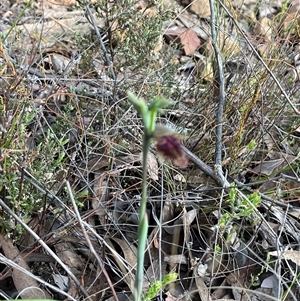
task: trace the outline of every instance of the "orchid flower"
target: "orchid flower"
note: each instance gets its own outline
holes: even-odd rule
[[[176,166],[182,168],[186,168],[188,164],[188,159],[185,153],[182,148],[181,142],[182,136],[173,131],[167,127],[163,125],[156,125],[154,133],[154,141],[159,155],[164,159],[169,160]]]

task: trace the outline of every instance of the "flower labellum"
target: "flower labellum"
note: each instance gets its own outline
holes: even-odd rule
[[[158,152],[161,157],[171,160],[173,164],[181,168],[186,168],[188,164],[188,159],[185,153],[182,148],[181,142],[182,136],[176,133],[170,129],[165,126],[161,125],[157,125],[154,132],[154,139],[156,146]]]

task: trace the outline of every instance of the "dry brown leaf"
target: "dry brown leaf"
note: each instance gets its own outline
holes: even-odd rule
[[[109,158],[105,156],[101,155],[91,158],[87,158],[89,159],[83,162],[81,162],[78,166],[78,170],[85,175],[88,173],[94,172],[95,173],[99,171],[102,175],[103,171],[104,170],[102,169],[107,167],[109,163]],[[141,159],[140,155],[132,154],[131,154],[124,156],[116,157],[113,162],[117,169],[118,170],[114,170],[109,174],[113,174],[115,172],[119,173],[123,170],[134,168],[134,163],[140,161]]]
[[[284,161],[283,157],[282,159],[271,160],[262,162],[252,170],[254,171],[252,172],[260,174],[271,175],[278,166],[280,166]]]
[[[249,300],[245,298],[249,298],[250,301],[250,299],[247,293],[244,289],[244,285],[246,277],[246,272],[242,270],[243,271],[238,271],[238,270],[232,273],[227,276],[227,280],[228,284],[232,286],[232,292],[235,299],[236,300]]]
[[[69,267],[71,272],[75,275],[79,275],[78,276],[82,275],[82,267],[83,267],[85,263],[80,255],[79,255],[75,252],[73,247],[71,243],[65,242],[61,243],[58,243],[54,245],[57,255],[62,261],[64,263]]]
[[[43,61],[48,63],[50,67],[51,71],[53,71],[56,73],[61,74],[68,68],[68,73],[69,72],[72,71],[73,68],[75,66],[71,66],[72,64],[71,59],[68,58],[68,57],[61,55],[57,53],[49,53],[43,60]],[[69,67],[73,67],[72,68],[69,68]],[[49,70],[44,70],[47,71]]]
[[[210,8],[209,0],[192,0],[194,1],[190,1],[189,9],[192,13],[196,14],[201,18],[207,18],[211,15]]]
[[[198,215],[199,211],[198,209],[193,209],[189,211],[186,211],[183,217],[184,225],[186,226],[190,226],[192,222],[193,222],[197,215]]]
[[[112,240],[116,242],[121,248],[125,258],[127,265],[128,265],[133,268],[134,268],[136,264],[136,260],[137,248],[131,244],[130,244],[124,240],[123,240],[116,238],[109,238]]]
[[[124,257],[116,251],[116,252],[112,254],[113,257],[117,264],[120,269],[120,273],[122,271],[124,278],[131,291],[133,291],[134,287],[133,288],[134,282],[134,269],[136,268],[137,260],[136,253],[137,255],[137,248],[131,244],[129,246],[129,244],[126,240],[122,240],[117,238],[109,238],[111,239],[106,239],[107,244],[112,248],[110,249],[115,249],[115,247],[112,242],[113,240],[121,249]],[[149,282],[144,280],[144,284],[148,289],[149,285]]]
[[[268,253],[272,256],[278,256],[278,255],[282,258],[286,259],[287,260],[291,260],[291,261],[299,266],[300,266],[300,251],[294,250],[290,249],[292,250],[288,250],[281,252],[276,251],[270,252]]]
[[[289,13],[299,13],[300,11],[300,1],[298,0],[292,0],[290,3],[289,7],[287,11]]]
[[[223,53],[227,55],[231,54],[238,54],[240,51],[240,47],[237,43],[237,42],[233,37],[220,33],[219,44],[221,46],[219,46]]]
[[[292,155],[284,154],[277,152],[272,152],[271,155],[275,158],[272,160],[264,161],[257,165],[253,170],[253,172],[263,174],[269,175],[275,172],[276,171],[286,167],[297,159],[297,157]]]
[[[194,272],[195,280],[199,295],[201,299],[202,300],[211,301],[212,299],[211,295],[208,288],[205,283],[203,278],[198,275],[198,268],[197,265],[194,269]]]
[[[157,7],[155,5],[151,5],[151,0],[149,4],[149,1],[147,1],[141,0],[137,2],[136,7],[143,11],[143,14],[146,15],[154,16],[157,15]]]
[[[189,227],[194,220],[198,213],[199,212],[198,209],[193,209],[189,211],[187,211],[185,210],[181,216],[175,220],[174,224],[170,226],[169,225],[165,225],[164,228],[165,231],[170,234],[173,234],[179,231],[183,226],[188,232],[189,228]],[[172,224],[172,219],[174,218],[171,213],[173,213],[170,211],[169,219],[171,224]],[[171,209],[171,207],[167,206],[165,207]],[[171,206],[174,204],[170,204]],[[167,220],[166,218],[165,223]]]
[[[195,32],[191,29],[188,29],[180,28],[178,29],[169,29],[165,31],[164,36],[165,36],[167,40],[172,41],[183,46],[184,53],[187,55],[191,54],[199,48],[201,43],[200,40]]]
[[[36,281],[28,275],[15,268],[12,271],[12,276],[14,284],[22,299],[42,299],[46,298],[50,299],[50,295],[45,291],[40,288],[38,282]],[[30,272],[31,271],[26,262],[21,255],[17,247],[15,246],[10,238],[0,235],[0,244],[4,254],[7,258],[13,261],[18,264],[21,268],[25,269]]]

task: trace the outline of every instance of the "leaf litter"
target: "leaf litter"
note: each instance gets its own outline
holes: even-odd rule
[[[160,33],[155,48],[151,53],[157,62],[159,54],[174,50],[173,91],[178,91],[170,96],[179,102],[161,117],[161,123],[171,123],[186,136],[185,144],[195,156],[186,168],[179,171],[169,163],[159,161],[154,151],[148,157],[149,194],[147,211],[151,225],[146,253],[144,291],[171,271],[179,273],[178,280],[165,288],[161,295],[164,300],[276,300],[287,294],[286,300],[298,300],[300,292],[295,265],[299,265],[299,181],[298,177],[299,125],[298,118],[284,101],[258,59],[250,52],[229,17],[220,36],[220,47],[227,56],[228,98],[224,122],[226,126],[223,139],[224,151],[224,167],[239,193],[232,198],[229,190],[222,190],[212,177],[215,120],[213,118],[216,106],[210,95],[214,94],[214,71],[211,59],[212,50],[208,23],[201,10],[201,1],[194,1],[192,12],[187,13],[183,3],[174,3],[178,18],[170,18],[164,25],[166,29]],[[30,234],[24,232],[18,239],[15,222],[8,221],[11,228],[7,236],[1,236],[1,261],[3,268],[0,282],[2,297],[45,298],[78,300],[84,297],[95,300],[114,300],[114,292],[119,300],[130,300],[135,271],[137,231],[141,181],[141,144],[142,130],[137,117],[124,105],[124,82],[132,88],[142,85],[145,91],[151,89],[151,76],[142,69],[135,73],[132,68],[123,69],[124,52],[115,56],[116,81],[113,80],[95,42],[91,43],[82,51],[73,41],[74,35],[91,33],[91,25],[83,10],[73,1],[44,2],[34,13],[34,8],[20,20],[8,37],[9,44],[1,45],[1,95],[18,80],[26,84],[28,91],[10,90],[11,102],[23,101],[25,92],[30,101],[27,108],[36,114],[22,138],[29,140],[25,147],[38,154],[41,138],[45,145],[49,144],[59,120],[66,120],[74,128],[65,132],[63,149],[68,158],[61,170],[45,171],[45,182],[36,179],[37,173],[30,165],[34,158],[26,155],[21,165],[14,165],[13,170],[18,170],[20,188],[24,181],[30,183],[32,191],[38,190],[41,194],[35,201],[48,200],[33,215],[31,221],[24,220],[49,246],[64,263],[65,269],[58,265]],[[300,96],[297,76],[290,76],[298,67],[297,48],[291,49],[286,45],[297,44],[297,37],[289,27],[297,13],[297,1],[293,1],[276,32],[282,39],[282,48],[288,55],[277,54],[279,63],[270,66],[294,101]],[[265,16],[262,7],[254,26],[258,41],[249,39],[262,54],[264,48],[265,61],[275,62],[269,44],[273,42],[276,17]],[[104,269],[98,265],[78,224],[74,211],[65,194],[64,180],[70,181],[74,194],[78,193],[81,217],[91,241],[104,264]],[[114,16],[114,26],[110,42],[112,52],[127,43],[128,28],[122,26],[120,16]],[[1,132],[7,135],[15,125],[16,108],[12,106],[1,119]],[[20,13],[20,8],[6,0],[0,8],[11,21]],[[106,20],[99,9],[96,22],[106,35],[110,32],[106,26],[113,20]],[[261,203],[253,209],[251,197],[255,191],[260,191]],[[5,185],[2,197],[9,204],[9,191]],[[251,15],[251,1],[246,1],[243,9]],[[67,277],[70,273],[77,278],[81,288]],[[1,29],[7,34],[11,23],[6,22]],[[33,276],[50,283],[49,290]],[[12,153],[10,148],[1,155],[1,161]],[[158,9],[152,9],[146,14],[156,16]],[[37,22],[35,15],[43,16],[43,23]],[[88,50],[92,53],[89,61],[85,54]],[[278,257],[275,264],[269,255]],[[141,7],[148,10],[148,6],[141,2]],[[72,115],[66,115],[68,106]],[[234,3],[232,7],[237,10],[238,4]],[[14,78],[19,73],[24,77]]]

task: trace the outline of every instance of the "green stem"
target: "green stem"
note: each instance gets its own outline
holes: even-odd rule
[[[146,245],[148,229],[148,218],[146,213],[147,197],[147,156],[150,148],[151,140],[151,136],[146,128],[145,129],[143,140],[143,159],[142,166],[143,170],[142,189],[142,197],[140,205],[139,217],[138,240],[137,268],[134,286],[135,290],[134,291],[134,301],[138,301],[142,300],[142,293],[144,270],[143,272],[144,264],[144,260]]]
[[[25,13],[28,7],[30,7],[30,6],[32,2],[32,0],[30,0],[22,10],[11,26],[9,30],[3,39],[2,41],[3,45],[4,43],[12,31],[16,26],[19,21]]]

